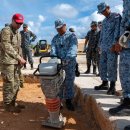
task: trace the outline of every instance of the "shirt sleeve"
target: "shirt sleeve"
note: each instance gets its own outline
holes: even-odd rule
[[[129,9],[130,5],[130,1],[123,1],[123,14],[121,22],[120,31],[120,37],[123,33],[124,35],[124,33],[127,29],[129,27],[130,29],[130,13]],[[127,45],[127,48],[130,48],[130,40]]]
[[[1,35],[1,42],[2,40],[1,44],[3,51],[4,51],[11,57],[12,57],[17,60],[20,58],[20,55],[16,52],[11,44],[11,38],[10,40],[11,35],[10,37],[11,33],[10,35],[10,30],[6,28],[2,30]]]
[[[34,42],[36,40],[37,36],[33,33],[30,31],[32,39],[31,38],[31,42]]]
[[[85,39],[88,39],[89,41],[90,34],[90,30],[85,37]]]
[[[78,42],[77,38],[75,34],[72,34],[70,37],[70,46],[67,53],[66,58],[66,60],[70,59],[74,57],[76,57],[77,53],[77,48]]]
[[[102,41],[103,33],[103,26],[99,34],[99,36],[98,47],[101,48]]]
[[[55,56],[57,56],[56,50],[55,39],[54,37],[51,42],[51,50],[50,55]]]
[[[118,42],[120,35],[120,27],[121,19],[121,15],[120,14],[116,14],[115,19],[116,23],[115,21],[115,27],[114,36],[114,40],[113,44],[116,44]]]

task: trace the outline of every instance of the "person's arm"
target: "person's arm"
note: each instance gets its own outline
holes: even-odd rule
[[[57,56],[55,43],[55,39],[54,41],[55,38],[53,38],[51,42],[51,48],[50,55],[53,56]]]
[[[127,6],[124,0],[123,3],[124,10],[121,23],[120,30],[120,36],[121,36],[126,33],[130,32],[130,11],[129,13],[128,8],[126,11],[126,7],[127,9],[130,5],[130,2],[127,2]],[[128,42],[126,44],[126,48],[130,48],[130,40],[128,40]],[[128,37],[129,37],[129,36],[128,35]]]
[[[117,14],[115,17],[115,22],[116,20],[115,25],[114,36],[114,40],[113,45],[117,44],[118,41],[120,36],[120,30],[121,18],[120,14]]]
[[[75,34],[72,34],[70,37],[70,46],[69,46],[67,54],[65,60],[71,60],[69,59],[73,58],[77,56],[77,48],[78,42],[77,38]]]
[[[85,53],[86,51],[86,47],[88,43],[89,40],[87,39],[85,39],[84,50]]]
[[[36,40],[37,36],[33,33],[30,31],[32,39],[31,38],[30,42],[34,42]]]
[[[86,52],[86,47],[88,43],[90,34],[90,32],[88,32],[85,38],[84,51],[82,52]]]

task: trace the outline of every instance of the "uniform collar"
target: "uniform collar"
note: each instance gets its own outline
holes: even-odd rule
[[[60,35],[58,32],[58,36],[61,37],[65,36],[66,35],[66,31],[63,35]]]
[[[13,33],[17,34],[18,32],[18,30],[14,29],[11,23],[10,25],[9,25]]]
[[[110,11],[109,17],[108,15],[106,18],[110,18],[112,14]]]

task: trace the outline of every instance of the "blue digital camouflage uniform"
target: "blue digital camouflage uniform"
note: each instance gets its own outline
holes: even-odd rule
[[[60,95],[61,98],[70,99],[74,97],[74,87],[75,71],[76,62],[77,48],[77,44],[78,44],[76,36],[74,33],[69,33],[67,32],[61,36],[58,34],[53,38],[51,46],[52,47],[51,50],[51,55],[54,55],[59,57],[64,61],[62,62],[68,63],[64,66],[63,70],[64,69],[66,73],[66,76],[65,81],[63,85],[63,89]]]
[[[29,64],[33,64],[32,54],[30,46],[31,44],[31,42],[35,41],[36,37],[37,38],[35,34],[34,34],[30,31],[24,32],[23,30],[19,33],[21,33],[22,41],[21,45],[22,49],[23,57],[26,61],[28,57]]]
[[[124,98],[130,98],[130,40],[128,43],[128,48],[125,49],[124,47],[123,49],[120,53],[120,57],[119,70],[121,85],[123,89],[123,94]],[[127,27],[130,27],[130,0],[124,0],[123,3],[123,7],[124,7],[122,19],[121,23],[121,27],[120,29],[121,35],[123,34]]]
[[[101,33],[100,36],[99,48],[101,49],[100,64],[100,75],[102,80],[105,81],[109,80],[110,81],[116,81],[117,79],[117,55],[118,57],[117,53],[113,52],[110,51],[111,47],[118,41],[120,33],[120,26],[121,16],[119,14],[115,13],[110,13],[110,15],[103,20]]]

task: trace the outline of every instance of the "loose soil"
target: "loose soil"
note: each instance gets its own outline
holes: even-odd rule
[[[2,83],[0,83],[0,130],[52,130],[52,128],[48,128],[41,126],[41,122],[48,117],[48,113],[45,104],[45,98],[41,90],[40,85],[41,84],[35,83],[37,84],[31,83],[26,83],[24,84],[24,88],[21,88],[18,95],[17,101],[22,104],[26,106],[26,107],[22,112],[18,114],[5,112],[3,108],[2,101]],[[62,130],[96,130],[96,127],[95,129],[91,129],[89,125],[89,122],[87,122],[85,114],[79,109],[75,109],[77,110],[73,112],[67,110],[64,105],[64,107],[62,111],[62,113],[67,119],[67,120],[66,124]]]

